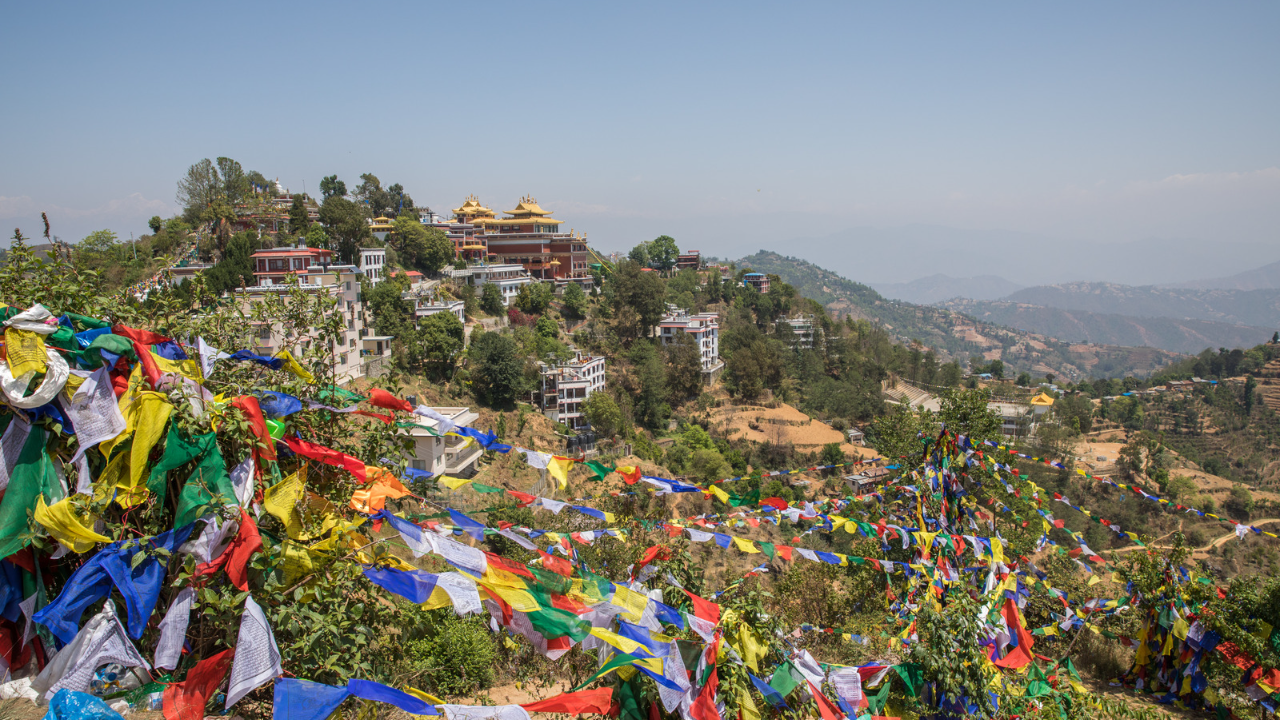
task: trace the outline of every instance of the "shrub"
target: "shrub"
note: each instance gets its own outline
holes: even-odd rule
[[[481,618],[458,618],[449,607],[427,612],[420,637],[408,640],[403,646],[405,659],[414,680],[408,684],[434,688],[439,694],[460,695],[486,689],[494,682],[497,655],[495,641]]]

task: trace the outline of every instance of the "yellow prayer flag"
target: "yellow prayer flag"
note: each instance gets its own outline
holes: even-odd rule
[[[1092,585],[1102,582],[1097,574],[1090,575],[1087,585],[1093,586]]]
[[[997,537],[992,536],[990,539],[993,561],[996,563],[1004,563],[1004,555],[1002,541]]]
[[[761,714],[749,692],[744,689],[738,696],[739,707],[741,715],[741,720],[761,720]]]
[[[592,628],[590,634],[625,654],[641,657],[648,657],[653,654],[641,643],[603,628]]]
[[[760,553],[761,551],[755,547],[754,543],[750,540],[738,537],[732,537],[733,541],[741,552],[751,554]]]
[[[718,499],[723,503],[728,504],[730,499],[728,493],[718,486],[713,484],[708,487],[709,492],[713,494]]]
[[[273,356],[284,361],[283,368],[308,383],[314,383],[315,379],[313,375],[302,366],[287,349],[283,349]]]
[[[404,692],[427,702],[439,705],[442,704],[446,704],[446,701],[423,691],[412,687],[405,687]],[[504,638],[508,640],[510,638]]]
[[[5,342],[8,361],[11,374],[16,379],[29,372],[45,372],[47,367],[46,349],[43,336],[36,332],[8,327],[5,331]]]
[[[96,543],[111,543],[112,539],[96,533],[91,528],[95,518],[85,512],[86,524],[72,503],[72,497],[65,498],[51,506],[46,506],[43,495],[39,495],[34,513],[35,521],[46,528],[53,537],[76,553],[81,554],[92,550]]]
[[[573,463],[572,459],[557,456],[553,456],[548,462],[547,469],[549,474],[557,480],[559,489],[564,490],[567,486],[568,473]]]
[[[649,600],[647,596],[620,585],[615,585],[615,591],[611,603],[625,610],[623,617],[635,623],[643,614],[648,604]]]
[[[168,373],[180,375],[191,379],[199,383],[203,382],[203,377],[198,361],[190,359],[179,361],[171,360],[151,351],[151,357],[162,374]]]
[[[442,475],[437,478],[437,481],[452,490],[456,490],[465,485],[472,482],[472,479],[466,479]]]
[[[301,515],[297,506],[303,495],[306,478],[306,467],[304,463],[297,471],[263,493],[263,509],[278,519],[284,524],[289,537],[297,540],[301,536],[302,522]]]

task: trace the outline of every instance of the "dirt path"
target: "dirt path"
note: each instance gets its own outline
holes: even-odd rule
[[[1193,555],[1207,554],[1212,548],[1221,546],[1237,535],[1233,530],[1219,537],[1202,547],[1193,549]],[[1157,549],[1164,550],[1173,549],[1169,546],[1163,546],[1149,545],[1145,547],[1137,545],[1123,548],[1103,551],[1116,554],[1120,554],[1147,549]],[[1280,522],[1280,518],[1268,518],[1250,522],[1252,526],[1259,526],[1272,523]],[[1165,538],[1173,533],[1170,533],[1156,540]]]

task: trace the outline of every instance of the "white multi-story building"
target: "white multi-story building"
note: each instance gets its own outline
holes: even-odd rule
[[[386,278],[386,248],[361,248],[359,252],[359,268],[365,275],[372,286]]]
[[[440,421],[419,416],[414,419],[414,424],[431,428],[413,427],[405,428],[401,431],[414,439],[414,455],[410,463],[410,467],[438,475],[445,474],[453,476],[470,477],[474,475],[477,461],[483,453],[483,448],[473,440],[456,435],[440,435]],[[435,407],[435,411],[449,419],[456,425],[469,426],[478,419],[478,414],[465,407]]]
[[[471,284],[482,290],[483,286],[487,284],[495,284],[499,289],[505,306],[510,306],[511,302],[519,292],[520,288],[535,281],[521,264],[491,264],[470,266],[467,270],[471,279]]]
[[[779,329],[786,327],[792,333],[794,346],[801,349],[812,349],[815,345],[816,334],[813,315],[805,314],[787,318],[783,318],[778,321]]]
[[[724,363],[718,355],[719,336],[718,313],[708,313],[690,314],[686,311],[668,304],[668,312],[659,324],[659,339],[664,346],[673,343],[680,332],[692,335],[699,349],[702,367],[703,383],[710,385],[716,381],[724,368]]]
[[[587,425],[582,406],[591,394],[605,388],[605,360],[603,356],[591,356],[577,352],[572,360],[554,365],[540,364],[542,407],[544,414],[554,421],[558,421],[575,430]]]
[[[392,336],[380,336],[373,333],[360,290],[361,269],[353,265],[328,265],[309,264],[295,269],[291,267],[288,273],[296,277],[300,287],[307,291],[328,296],[336,302],[332,313],[338,314],[345,326],[332,346],[330,364],[336,381],[341,384],[360,377],[376,377],[385,374],[390,360]],[[311,345],[317,335],[314,329],[285,328],[281,322],[258,327],[254,353],[269,356],[287,348],[297,357]],[[258,276],[262,284],[235,290],[235,297],[247,308],[271,295],[287,292],[289,288],[287,281],[270,276],[277,271],[264,269]],[[266,251],[274,257],[277,251]]]
[[[465,302],[461,300],[450,300],[435,298],[425,298],[416,297],[411,298],[415,303],[415,318],[420,321],[430,316],[445,312],[451,313],[457,317],[459,321],[465,324]]]

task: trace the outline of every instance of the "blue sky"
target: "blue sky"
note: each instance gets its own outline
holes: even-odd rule
[[[707,253],[736,257],[763,247],[856,267],[857,243],[808,243],[797,238],[837,238],[848,229],[921,226],[1020,233],[1045,249],[1166,238],[1256,246],[1280,249],[1280,3],[810,3],[736,3],[360,3],[8,3],[0,33],[0,169],[0,223],[36,235],[40,210],[49,210],[56,233],[75,240],[100,226],[140,234],[151,215],[174,213],[174,182],[198,158],[228,155],[298,191],[335,172],[353,187],[363,171],[404,185],[419,204],[449,210],[471,192],[496,209],[507,209],[528,192],[603,249],[621,249],[664,232]]]

